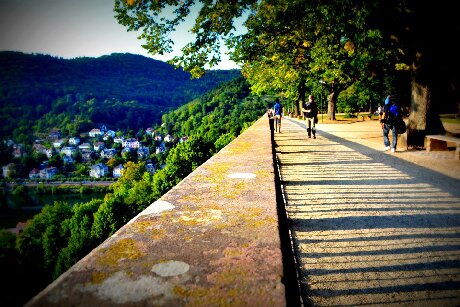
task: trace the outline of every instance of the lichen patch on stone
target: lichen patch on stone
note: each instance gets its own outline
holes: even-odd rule
[[[159,213],[170,210],[174,209],[175,207],[174,205],[166,201],[160,200],[158,200],[156,201],[148,207],[142,212],[139,214],[142,215],[159,214]]]
[[[117,266],[121,261],[130,260],[134,260],[140,258],[142,254],[139,248],[136,240],[130,238],[126,238],[115,242],[110,246],[102,250],[97,260],[98,265],[105,266]]]
[[[160,297],[164,299],[173,296],[172,285],[159,278],[150,276],[143,275],[138,278],[134,279],[124,272],[122,271],[116,273],[103,281],[102,283],[90,284],[80,287],[80,292],[90,292],[102,300],[109,300],[116,304],[134,303],[146,300],[153,297]]]
[[[152,272],[156,273],[158,275],[163,277],[167,277],[176,276],[184,274],[189,271],[190,266],[186,263],[181,261],[177,261],[171,260],[170,261],[162,262],[155,264],[152,268]]]
[[[227,176],[228,177],[232,179],[252,179],[256,178],[256,174],[252,173],[232,173]]]

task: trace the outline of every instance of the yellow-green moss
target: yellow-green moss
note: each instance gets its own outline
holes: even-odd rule
[[[147,231],[154,226],[154,222],[150,221],[140,221],[136,220],[136,221],[132,223],[129,225],[130,231],[139,232],[145,232]]]
[[[237,215],[239,220],[243,221],[249,228],[256,228],[264,226],[267,223],[273,223],[277,221],[272,217],[268,216],[265,215],[263,210],[260,208],[246,208],[244,212],[239,212]]]
[[[231,149],[232,149],[234,153],[241,153],[249,151],[253,148],[253,143],[251,142],[241,141],[241,140],[237,142],[234,142],[233,145]]]
[[[106,272],[92,272],[92,283],[95,284],[100,284],[109,277],[110,277],[111,274]]]
[[[103,250],[97,260],[98,264],[102,266],[117,266],[121,259],[127,259],[132,260],[140,258],[142,254],[139,249],[135,240],[128,238],[122,239],[116,242],[109,247]]]
[[[216,274],[212,277],[212,282],[217,284],[218,285],[240,285],[245,282],[248,278],[247,274],[247,270],[241,267],[242,268],[232,267],[233,268],[228,267],[223,271]]]
[[[226,162],[220,162],[216,163],[211,163],[208,165],[206,165],[206,169],[211,173],[206,176],[200,177],[199,180],[205,181],[213,183],[220,183],[225,175],[234,165],[234,163]]]
[[[243,306],[245,302],[241,299],[243,292],[239,289],[222,289],[219,285],[215,285],[209,288],[190,286],[190,288],[186,288],[181,286],[175,286],[173,289],[173,293],[178,296],[187,298],[187,302],[186,306],[190,307],[213,306],[227,307],[234,306]]]
[[[135,221],[129,225],[130,229],[129,231],[131,232],[140,233],[146,233],[150,234],[152,239],[155,240],[159,240],[165,237],[166,233],[164,229],[162,228],[156,228],[158,225],[158,221]]]
[[[173,287],[173,293],[176,295],[183,297],[202,297],[209,293],[209,289],[207,289],[200,287],[201,288],[188,289],[184,287],[177,285]]]

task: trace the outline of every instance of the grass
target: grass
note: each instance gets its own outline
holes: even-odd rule
[[[457,114],[442,114],[440,115],[442,123],[447,123],[460,124],[460,116]]]

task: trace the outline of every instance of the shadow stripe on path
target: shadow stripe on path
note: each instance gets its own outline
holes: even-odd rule
[[[302,290],[305,300],[315,306],[356,306],[366,304],[376,304],[429,305],[435,302],[444,306],[460,304],[460,192],[458,180],[391,155],[321,130],[317,131],[317,139],[307,139],[305,125],[297,120],[285,119],[282,133],[275,133],[276,156],[279,164],[288,218],[290,222]],[[339,277],[342,282],[333,282]]]

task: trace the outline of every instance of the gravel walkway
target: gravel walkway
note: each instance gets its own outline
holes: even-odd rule
[[[275,133],[276,152],[280,170],[288,217],[292,227],[293,242],[299,268],[300,281],[305,303],[320,306],[392,305],[403,306],[460,306],[460,183],[457,172],[460,168],[460,162],[415,153],[398,153],[381,152],[382,139],[376,122],[350,124],[318,125],[317,139],[307,139],[304,121],[284,118],[281,133]],[[446,166],[432,166],[445,162]]]

